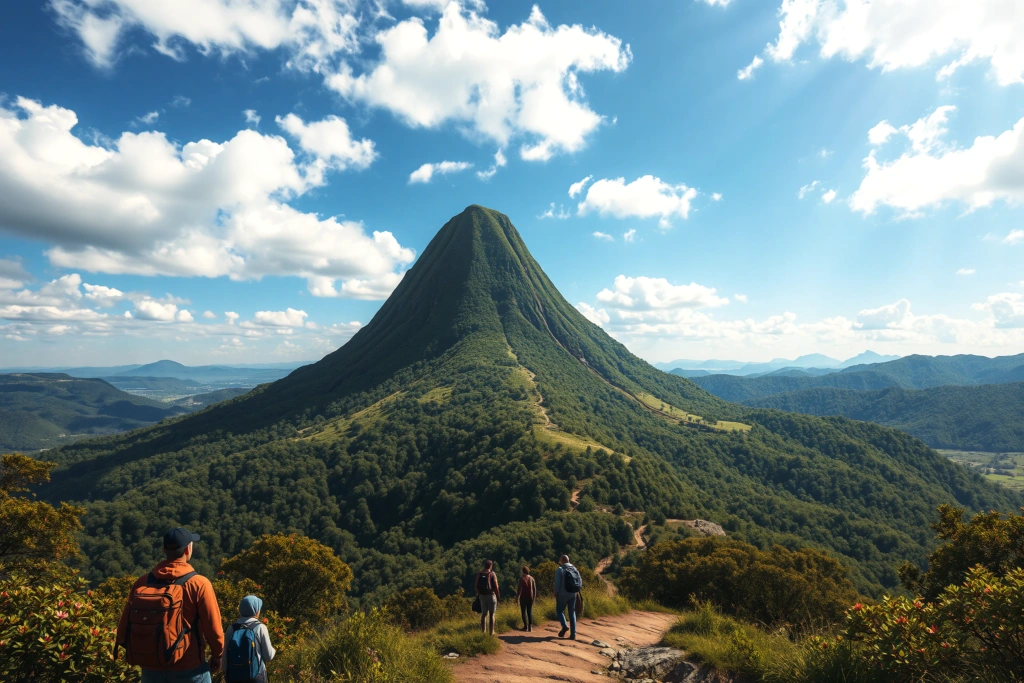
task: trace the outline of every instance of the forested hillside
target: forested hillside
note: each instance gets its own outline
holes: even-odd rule
[[[84,436],[110,434],[149,425],[160,420],[186,412],[184,408],[161,403],[126,393],[99,379],[81,379],[58,373],[22,373],[0,375],[0,450],[33,450],[53,447]]]
[[[1024,452],[1024,383],[974,386],[946,386],[923,390],[907,390],[896,387],[875,391],[860,391],[826,388],[819,388],[779,394],[749,401],[748,405],[816,415],[842,415],[853,419],[869,421],[901,429],[935,448],[990,451]]]
[[[693,377],[694,381],[701,387],[725,400],[743,402],[771,395],[820,387],[840,389],[869,390],[897,387],[908,389],[924,389],[947,385],[967,386],[1024,382],[1024,354],[991,358],[969,355],[945,356],[928,356],[914,355],[887,362],[867,365],[859,365],[817,376],[809,376],[804,371],[792,370],[755,377],[744,377],[720,374]]]
[[[973,385],[1006,383],[1024,381],[1024,354],[991,358],[983,356],[963,354],[952,356],[935,356],[911,355],[890,362],[849,367],[841,371],[845,374],[872,372],[882,374],[892,379],[895,386],[913,389],[921,389],[947,385]]]
[[[727,401],[734,402],[745,402],[771,395],[820,387],[855,390],[875,390],[897,385],[896,381],[887,375],[869,370],[853,373],[843,373],[837,372],[819,376],[805,376],[769,375],[752,378],[721,374],[693,377],[692,381],[707,391]]]
[[[568,552],[590,567],[630,538],[631,527],[608,510],[613,506],[719,522],[736,538],[763,545],[811,546],[831,550],[849,565],[858,588],[872,592],[897,583],[895,567],[903,559],[923,562],[935,539],[929,525],[938,504],[957,503],[970,509],[1014,510],[1021,500],[940,457],[921,442],[895,430],[840,418],[818,418],[728,404],[685,379],[655,370],[584,318],[555,290],[506,216],[474,205],[445,224],[370,323],[337,351],[277,382],[172,423],[64,448],[48,456],[62,465],[42,494],[52,500],[85,500],[83,545],[89,578],[139,572],[157,557],[153,541],[165,527],[183,523],[203,535],[206,556],[196,562],[203,572],[246,547],[260,534],[296,530],[322,540],[354,567],[354,594],[372,598],[415,585],[451,592],[464,587],[484,556],[497,561],[508,582],[521,561],[535,563]],[[572,511],[572,494],[580,496],[579,510]]]

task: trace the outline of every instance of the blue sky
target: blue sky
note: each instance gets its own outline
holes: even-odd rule
[[[1000,355],[1024,352],[1024,52],[1024,19],[1015,1],[1001,0],[667,0],[570,3],[322,0],[57,0],[0,7],[0,365],[118,364],[168,358],[194,364],[318,359],[364,325],[444,221],[474,202],[508,213],[539,262],[570,302],[642,357],[763,360],[817,352],[844,358],[860,352]]]

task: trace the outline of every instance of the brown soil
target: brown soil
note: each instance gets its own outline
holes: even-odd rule
[[[496,654],[473,657],[453,667],[455,678],[459,683],[549,683],[553,681],[568,683],[608,683],[609,677],[591,672],[605,670],[612,660],[600,654],[599,648],[591,645],[593,640],[601,640],[615,648],[651,646],[658,643],[677,618],[673,615],[650,612],[634,611],[627,614],[581,620],[578,627],[577,641],[557,637],[560,627],[557,621],[534,627],[532,634],[515,631],[499,636],[503,646]]]

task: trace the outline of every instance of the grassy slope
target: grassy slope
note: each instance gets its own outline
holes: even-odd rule
[[[1020,420],[1024,412],[1024,383],[971,386],[945,386],[922,390],[907,390],[895,387],[876,391],[861,391],[821,388],[779,394],[749,401],[747,405],[818,415],[842,415],[853,419],[869,421],[901,429],[936,448],[993,451],[1024,451],[1024,423]]]
[[[338,351],[276,383],[183,419],[134,434],[68,447],[53,456],[64,465],[44,493],[53,500],[93,493],[82,543],[90,559],[89,576],[138,571],[156,556],[151,539],[167,525],[191,524],[204,536],[204,570],[244,547],[259,533],[295,529],[322,539],[356,567],[356,593],[375,596],[411,585],[430,585],[445,593],[460,589],[484,556],[511,568],[523,560],[534,563],[567,548],[587,566],[616,551],[622,521],[603,513],[567,513],[574,482],[586,482],[581,493],[598,503],[636,509],[662,508],[670,518],[706,517],[753,543],[813,544],[842,554],[860,588],[872,591],[896,581],[893,567],[904,558],[922,561],[934,540],[928,526],[939,503],[956,502],[971,508],[1012,509],[1018,501],[899,432],[844,420],[803,417],[727,404],[685,379],[657,371],[580,315],[559,293],[531,256],[506,216],[474,206],[445,225],[373,320]],[[699,431],[653,411],[638,398],[647,394],[688,414],[751,426],[749,431]],[[527,369],[559,433],[615,450],[618,455],[588,452],[538,433],[537,399],[522,380]]]

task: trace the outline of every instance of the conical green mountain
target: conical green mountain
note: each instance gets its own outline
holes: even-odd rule
[[[655,370],[580,315],[554,288],[506,216],[474,205],[446,223],[371,322],[334,354],[240,398],[168,424],[47,453],[63,465],[44,494],[53,499],[88,501],[83,539],[88,577],[139,572],[156,557],[155,538],[162,529],[181,523],[203,534],[199,565],[205,572],[269,531],[300,531],[326,542],[355,567],[355,593],[372,599],[411,585],[429,585],[446,592],[464,586],[477,562],[491,556],[511,579],[518,562],[534,563],[567,551],[591,566],[631,539],[631,528],[611,508],[717,521],[734,536],[759,544],[810,545],[837,553],[860,588],[871,592],[896,583],[895,565],[905,559],[921,562],[934,542],[929,525],[942,502],[971,508],[1011,510],[1020,502],[898,431],[838,418],[816,418],[726,404],[685,379]]]

